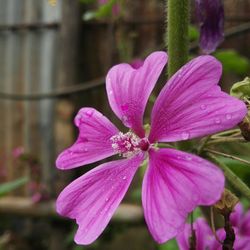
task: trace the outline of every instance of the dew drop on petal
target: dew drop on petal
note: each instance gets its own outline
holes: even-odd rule
[[[189,139],[190,135],[189,132],[182,132],[181,135],[182,139],[185,140]]]
[[[108,197],[106,198],[105,199],[106,202],[110,200],[109,199]]]
[[[125,180],[127,179],[127,176],[123,176],[122,179]]]
[[[108,93],[109,95],[113,95],[113,91],[111,89]]]
[[[82,117],[80,114],[77,114],[75,118],[75,122],[76,126],[80,126]]]
[[[229,120],[233,117],[232,116],[231,114],[226,114],[226,119]]]
[[[199,156],[197,159],[197,163],[198,161],[199,163],[203,161],[202,160]]]
[[[93,110],[87,110],[85,114],[89,117],[92,117],[94,112]]]
[[[204,104],[203,103],[200,107],[201,110],[205,110],[207,106]]]
[[[122,121],[125,126],[130,127],[131,125],[129,117],[125,115],[124,114],[121,118]]]
[[[192,157],[188,155],[186,157],[187,160],[191,161],[192,159]]]
[[[216,124],[220,124],[221,122],[220,118],[216,118],[214,121]]]

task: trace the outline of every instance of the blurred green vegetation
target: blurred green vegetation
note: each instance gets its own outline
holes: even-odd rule
[[[7,183],[0,184],[0,197],[1,197],[18,188],[22,186],[28,182],[28,178],[26,177],[25,177],[9,182],[5,182]]]

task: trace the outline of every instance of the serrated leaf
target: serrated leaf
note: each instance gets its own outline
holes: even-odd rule
[[[14,190],[22,186],[26,183],[28,182],[28,178],[26,177],[22,178],[9,182],[5,182],[7,183],[0,184],[0,197],[1,197]]]

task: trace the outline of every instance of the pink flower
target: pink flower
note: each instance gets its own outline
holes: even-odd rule
[[[211,56],[201,56],[189,62],[173,76],[162,90],[155,102],[151,116],[151,132],[147,135],[143,126],[143,116],[147,101],[167,60],[167,55],[163,52],[155,52],[148,56],[140,68],[135,69],[128,64],[117,65],[109,70],[106,80],[106,88],[110,106],[117,116],[130,131],[126,133],[121,132],[104,116],[93,108],[82,108],[75,118],[75,124],[79,129],[79,135],[75,143],[59,155],[56,164],[59,169],[70,169],[98,161],[116,154],[124,156],[125,158],[104,163],[75,180],[62,191],[57,200],[57,212],[62,215],[76,220],[79,227],[75,236],[75,241],[79,244],[90,244],[102,233],[124,196],[140,164],[148,157],[149,165],[144,177],[142,189],[142,202],[146,221],[149,229],[155,240],[160,243],[164,242],[176,236],[184,227],[187,214],[199,205],[210,205],[214,203],[220,198],[224,185],[224,177],[222,172],[211,163],[195,155],[168,148],[157,149],[157,142],[169,142],[185,140],[203,136],[235,126],[245,115],[247,111],[244,103],[222,92],[217,84],[221,75],[221,64]]]
[[[235,211],[231,214],[230,219],[235,231],[235,235],[234,250],[248,250],[250,245],[250,209],[244,216],[242,204],[237,204]],[[200,218],[195,221],[193,226],[195,231],[196,239],[196,250],[202,250],[206,249],[209,250],[220,250],[222,246],[216,239],[212,232],[212,231],[207,222],[204,219]],[[177,236],[177,240],[178,244],[180,250],[189,250],[190,248],[189,243],[189,239],[191,235],[191,225],[186,223],[184,231]],[[216,230],[216,233],[220,241],[223,242],[225,238],[225,232],[223,228]]]
[[[14,157],[15,158],[19,158],[23,153],[24,155],[24,148],[20,146],[21,147],[17,147],[13,149],[12,153]]]

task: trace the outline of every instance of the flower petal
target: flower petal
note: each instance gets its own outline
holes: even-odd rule
[[[242,235],[246,236],[250,238],[250,211],[249,209],[243,217],[242,220],[241,228],[240,228]]]
[[[58,157],[56,161],[56,166],[60,169],[69,169],[81,166],[87,164],[92,163],[110,156],[114,155],[114,151],[111,144],[110,138],[119,132],[117,128],[104,116],[99,112],[92,108],[81,108],[75,118],[75,124],[79,129],[79,134],[78,138],[74,144],[70,147],[62,152]]]
[[[119,160],[103,164],[77,179],[69,185],[62,191],[57,200],[56,207],[57,212],[62,215],[76,220],[79,227],[75,236],[76,243],[86,245],[92,243],[103,231],[110,220],[113,214],[123,198],[130,184],[135,173],[143,159],[143,155],[137,155],[135,158]]]
[[[230,215],[230,221],[234,227],[236,227],[240,228],[242,220],[244,215],[244,211],[243,207],[241,203],[238,203],[231,214]]]
[[[193,227],[195,231],[196,243],[196,249],[198,250],[211,249],[208,247],[210,247],[212,240],[213,234],[211,229],[206,221],[202,218],[198,218],[193,224]],[[190,249],[189,240],[190,242],[191,232],[191,225],[189,224],[185,224],[185,228],[177,237],[177,242],[180,250],[186,250]]]
[[[224,188],[224,176],[220,169],[219,169],[211,163],[199,157],[173,149],[159,149],[158,151],[150,150],[149,155],[149,167],[144,178],[143,185],[142,196],[145,218],[150,231],[157,242],[162,243],[174,237],[184,229],[185,220],[189,212],[199,205],[210,205],[219,200]]]
[[[167,141],[167,142],[184,140],[204,136],[213,133],[231,128],[241,121],[247,112],[246,105],[241,101],[221,91],[217,85],[221,74],[221,65],[216,59],[211,56],[201,56],[194,59],[184,66],[173,76],[162,90],[157,99],[154,105],[151,118],[151,132],[149,138],[150,142],[159,141]]]
[[[137,69],[133,68],[128,64],[121,64],[117,65],[110,69],[107,75],[106,82],[106,86],[109,102],[111,107],[114,112],[122,121],[124,125],[134,130],[137,135],[144,138],[145,133],[143,127],[143,116],[147,101],[151,93],[162,70],[166,63],[167,59],[166,53],[162,52],[154,52],[146,58],[142,66]]]
[[[197,14],[200,24],[200,46],[202,50],[206,53],[210,53],[214,51],[217,47],[224,39],[224,12],[223,1],[221,0],[195,0],[196,4]]]

